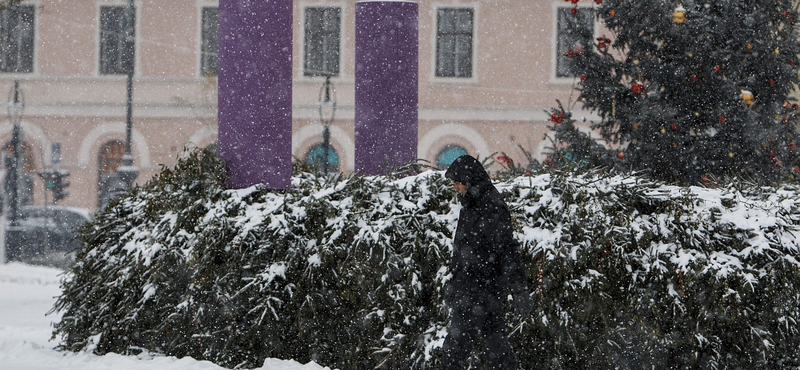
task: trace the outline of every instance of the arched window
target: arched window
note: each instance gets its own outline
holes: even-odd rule
[[[311,148],[306,156],[305,162],[309,165],[316,167],[319,171],[323,171],[323,165],[325,162],[325,146],[322,144],[317,144]],[[329,147],[328,158],[328,172],[338,172],[340,159],[338,154],[333,147]]]
[[[117,140],[106,142],[100,149],[98,160],[98,208],[102,209],[109,203],[107,202],[125,189],[125,185],[117,173],[118,168],[122,165],[122,161],[125,150],[125,144]]]
[[[36,165],[32,147],[23,141],[21,144],[21,150],[22,158],[20,172],[18,196],[19,201],[19,205],[33,204],[34,182],[36,170]],[[13,158],[13,146],[11,142],[7,142],[3,149],[6,159],[5,166],[7,170],[10,170],[11,162],[11,158]],[[6,197],[5,199],[9,199],[12,188],[10,183],[4,182],[4,190]],[[9,179],[8,175],[4,178]]]
[[[456,145],[448,145],[440,151],[436,159],[436,163],[438,167],[444,169],[451,165],[459,156],[466,155],[469,153],[463,147]]]

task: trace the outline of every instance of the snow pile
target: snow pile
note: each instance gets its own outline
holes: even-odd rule
[[[0,363],[3,369],[24,370],[90,370],[113,369],[140,370],[180,370],[197,369],[220,370],[225,369],[207,361],[199,361],[186,357],[180,359],[142,353],[138,356],[124,356],[113,354],[98,356],[88,352],[68,353],[59,352],[52,349],[55,345],[50,339],[52,322],[60,320],[58,315],[45,315],[51,308],[58,293],[60,269],[31,266],[18,263],[0,264],[0,336]],[[273,359],[267,359],[259,370],[319,370],[328,369],[312,363],[302,365],[295,361],[285,361]]]
[[[224,191],[224,166],[208,153],[196,153],[95,218],[56,306],[64,315],[56,327],[64,349],[137,354],[144,351],[211,361],[226,367],[253,368],[269,358],[291,359],[344,369],[359,368],[423,369],[437,366],[449,313],[443,302],[452,235],[459,208],[441,172],[430,171],[403,178],[378,176],[325,179],[298,170],[291,190],[271,191],[259,187]],[[798,223],[800,219],[798,188],[790,186],[775,189],[735,183],[718,189],[672,187],[635,177],[555,173],[513,178],[496,184],[511,207],[529,276],[529,288],[538,305],[528,318],[508,313],[509,334],[522,365],[589,369],[699,367],[800,366],[798,331]]]

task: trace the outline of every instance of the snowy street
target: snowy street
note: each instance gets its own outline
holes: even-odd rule
[[[207,361],[199,361],[189,358],[178,359],[173,357],[142,355],[134,357],[111,354],[104,356],[98,356],[88,353],[72,353],[55,351],[56,341],[50,341],[51,333],[51,323],[59,319],[56,314],[46,315],[60,293],[59,282],[61,270],[43,267],[36,267],[18,263],[0,264],[0,369],[5,370],[97,370],[105,369],[154,370],[199,369],[209,370],[225,369]],[[328,368],[313,364],[302,365],[294,361],[268,360],[260,370],[319,370]]]

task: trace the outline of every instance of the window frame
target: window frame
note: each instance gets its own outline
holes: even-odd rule
[[[218,56],[219,48],[218,32],[219,22],[219,7],[217,3],[210,3],[208,4],[204,3],[199,5],[198,16],[198,31],[199,29],[198,38],[199,42],[198,47],[198,72],[200,77],[215,78],[218,76],[219,68],[218,57],[213,57],[215,66],[214,74],[206,74],[206,67],[205,63],[207,54],[210,54],[205,51],[206,43],[206,34],[205,11],[208,9],[216,9],[217,13],[217,31],[215,34],[217,35],[216,42],[216,53]]]
[[[480,5],[476,3],[450,4],[440,3],[434,3],[430,14],[432,34],[430,41],[430,55],[429,82],[435,84],[467,84],[474,85],[478,83],[480,67],[477,58],[480,48],[480,28],[479,24],[480,16]],[[467,9],[472,11],[472,41],[470,61],[472,70],[470,77],[443,77],[437,75],[438,65],[438,47],[439,11],[448,9]]]
[[[97,11],[97,30],[96,34],[97,40],[97,58],[96,56],[97,66],[96,73],[100,76],[125,76],[128,71],[118,72],[104,72],[103,69],[103,36],[104,32],[103,27],[103,8],[126,8],[128,3],[113,2],[98,4]],[[133,53],[132,60],[133,74],[137,76],[137,67],[139,64],[139,36],[141,8],[139,3],[134,1],[133,44]]]
[[[25,40],[26,43],[30,41],[30,56],[29,60],[30,66],[23,66],[29,68],[19,68],[19,59],[17,59],[16,67],[5,71],[2,66],[6,63],[0,63],[0,74],[32,74],[36,72],[36,62],[38,39],[38,24],[37,20],[38,16],[37,11],[38,5],[25,2],[3,11],[4,12],[14,8],[30,8],[31,14],[30,36],[29,40]],[[4,40],[5,38],[5,33],[1,33]],[[18,50],[19,48],[20,44],[16,44]]]
[[[302,41],[300,53],[302,57],[300,75],[306,78],[324,77],[327,73],[316,73],[308,68],[309,58],[308,46],[309,44],[308,21],[308,11],[311,9],[336,9],[338,12],[338,32],[337,43],[338,49],[335,62],[336,64],[336,71],[331,73],[331,77],[339,77],[342,73],[343,47],[344,42],[343,31],[345,13],[344,7],[338,4],[323,4],[306,4],[302,6]]]
[[[560,32],[561,28],[560,19],[561,12],[569,13],[573,7],[559,4],[554,6],[553,11],[553,53],[551,77],[552,81],[556,83],[571,83],[574,79],[579,77],[578,74],[559,76],[561,63],[566,58],[563,54],[561,40],[562,35]],[[590,16],[592,25],[591,25],[593,37],[597,35],[598,24],[593,15]],[[592,13],[595,9],[589,6],[578,6],[577,9],[580,12]],[[594,40],[590,39],[587,43],[591,44]]]

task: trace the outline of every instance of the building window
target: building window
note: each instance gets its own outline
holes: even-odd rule
[[[135,44],[135,8],[129,16],[127,6],[102,6],[100,17],[100,74],[126,74],[133,71],[134,66]]]
[[[33,69],[34,25],[34,6],[29,5],[10,7],[0,12],[0,72],[23,73],[31,73]]]
[[[469,154],[463,147],[456,145],[449,145],[444,148],[439,154],[436,158],[436,162],[438,167],[444,169],[449,167],[458,157]]]
[[[218,7],[204,7],[202,10],[202,25],[201,64],[201,73],[205,76],[217,76],[218,59],[217,55],[218,49]]]
[[[306,164],[318,169],[320,172],[324,169],[323,165],[325,161],[325,147],[323,144],[319,144],[312,147],[309,151],[306,157]],[[338,172],[340,159],[338,153],[330,146],[328,154],[328,172]]]
[[[446,8],[437,10],[436,69],[436,77],[459,77],[468,78],[472,77],[473,31],[473,9],[467,8]]]
[[[568,56],[570,49],[574,53],[586,49],[592,40],[594,27],[594,11],[590,8],[578,8],[575,14],[571,14],[572,7],[559,7],[557,11],[557,42],[556,65],[556,77],[574,77],[580,74],[575,65],[574,59]]]
[[[322,76],[329,75],[334,76],[339,75],[341,16],[341,9],[337,7],[310,7],[305,9],[305,34],[304,57],[304,76]]]

